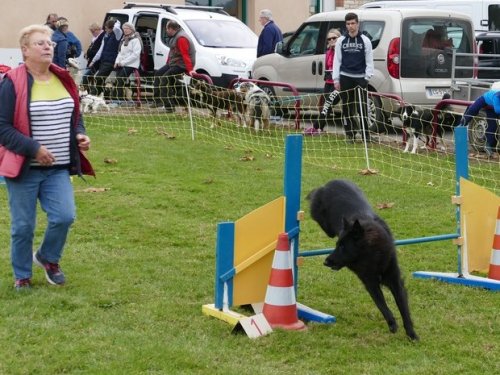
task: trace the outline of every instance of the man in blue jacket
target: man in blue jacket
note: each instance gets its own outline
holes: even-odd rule
[[[484,150],[488,157],[496,157],[495,149],[498,145],[497,130],[497,118],[500,114],[500,82],[494,82],[490,90],[486,92],[478,98],[469,106],[465,112],[460,125],[465,126],[471,121],[473,117],[478,115],[482,109],[486,113],[487,119],[486,117],[487,126],[485,130],[485,138],[486,142]]]
[[[281,41],[283,41],[282,33],[278,26],[273,22],[272,12],[268,9],[260,10],[259,19],[260,24],[264,27],[260,35],[258,40],[257,51],[257,57],[263,56],[269,54],[274,53],[276,44]]]

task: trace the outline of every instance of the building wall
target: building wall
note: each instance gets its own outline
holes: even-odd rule
[[[84,50],[88,47],[91,37],[87,27],[93,22],[102,23],[105,14],[108,10],[123,7],[123,0],[73,0],[69,1],[53,0],[1,0],[2,8],[0,15],[0,24],[2,28],[0,35],[0,64],[15,66],[20,62],[20,54],[18,46],[19,31],[27,25],[45,23],[46,17],[49,13],[56,13],[60,16],[66,17],[69,21],[69,28],[81,41]],[[283,32],[295,30],[305,20],[311,15],[310,0],[247,0],[247,24],[258,36],[262,28],[258,21],[259,10],[267,8],[271,10],[276,23]],[[366,0],[324,0],[325,7],[331,8],[334,1],[336,9],[351,8],[356,8]],[[143,0],[152,3],[184,4],[184,0]]]

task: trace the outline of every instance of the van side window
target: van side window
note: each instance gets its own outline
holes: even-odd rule
[[[429,18],[427,19],[408,19],[403,22],[402,34],[400,44],[400,67],[401,77],[410,78],[451,78],[451,64],[453,48],[462,53],[472,53],[473,32],[470,25],[465,21],[454,19],[444,21],[442,18]],[[472,66],[472,61],[466,61],[470,57],[465,56],[457,58],[457,66]],[[455,73],[468,77],[472,76],[472,71],[463,70]]]
[[[372,45],[372,49],[376,49],[379,43],[385,26],[384,22],[376,21],[365,21],[361,23],[360,28],[363,34],[365,34],[371,41]]]
[[[288,46],[288,50],[291,57],[312,55],[316,54],[318,43],[319,33],[320,27],[320,23],[310,23],[305,25],[299,33],[295,35],[294,39],[289,42]]]
[[[500,29],[500,5],[496,4],[493,4],[488,6],[488,19],[489,23],[488,28],[491,31],[499,31]]]

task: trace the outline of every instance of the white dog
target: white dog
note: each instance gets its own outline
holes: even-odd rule
[[[104,99],[103,92],[98,96],[88,94],[84,91],[85,92],[80,92],[80,109],[82,113],[96,113],[98,109],[103,108],[110,112],[110,109]]]
[[[235,89],[245,94],[244,102],[246,107],[246,112],[247,118],[244,119],[247,126],[253,127],[258,131],[261,124],[263,129],[269,128],[270,114],[270,106],[271,100],[268,94],[253,82],[241,82]]]

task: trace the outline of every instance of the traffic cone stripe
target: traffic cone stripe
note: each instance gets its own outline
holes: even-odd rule
[[[489,273],[488,277],[491,279],[498,280],[500,280],[500,265],[490,265]]]
[[[271,325],[290,325],[298,322],[298,316],[296,306],[286,306],[280,307],[279,314],[275,311],[271,312],[264,312],[266,318]]]
[[[493,249],[498,250],[500,250],[500,225],[497,225],[497,230],[496,230],[498,234],[497,233],[494,237],[493,245]]]
[[[296,309],[295,291],[293,286],[289,287],[276,287],[269,285],[266,292],[265,303],[270,305],[277,306],[286,306],[293,305]]]
[[[289,253],[289,251],[285,251],[277,250],[276,249],[275,254],[273,261],[272,268],[275,269],[283,270],[290,269],[291,261]]]
[[[500,249],[498,250],[493,250],[492,253],[490,264],[500,266]]]
[[[269,285],[276,287],[288,287],[293,284],[293,275],[290,269],[283,270],[279,269],[275,269],[274,272],[272,272],[270,276]]]
[[[489,270],[488,274],[488,278],[496,280],[500,280],[500,205],[498,209],[497,218],[495,232],[493,242],[491,257]]]

